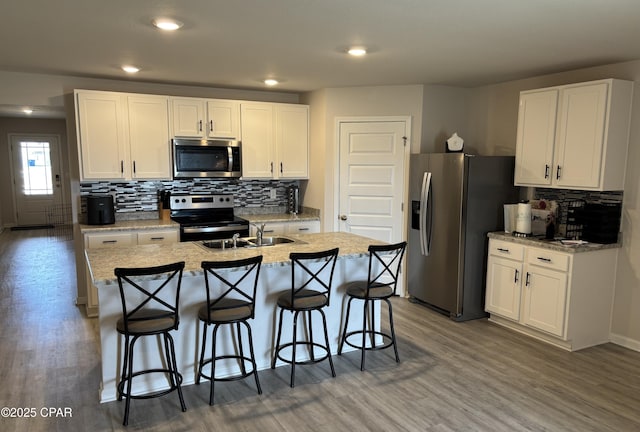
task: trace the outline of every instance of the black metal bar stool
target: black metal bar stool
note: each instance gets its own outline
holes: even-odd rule
[[[344,343],[361,351],[361,371],[365,369],[365,351],[370,350],[376,350],[388,348],[393,346],[396,362],[400,362],[393,323],[392,306],[389,298],[395,295],[396,291],[400,267],[406,246],[406,241],[397,244],[385,245],[370,245],[368,249],[369,253],[368,281],[357,281],[347,284],[346,289],[348,299],[346,317],[338,351],[338,355],[342,354]],[[375,301],[385,301],[388,306],[390,331],[386,333],[375,328]],[[351,304],[354,299],[363,300],[363,317],[362,328],[354,331],[347,331],[349,319]],[[361,343],[350,342],[349,338],[355,335],[361,335]],[[376,337],[382,337],[382,344],[376,344]],[[370,314],[369,327],[367,323],[369,305],[370,307]],[[367,336],[369,336],[370,341],[367,345]]]
[[[118,400],[126,399],[123,426],[128,424],[131,399],[144,399],[162,396],[177,389],[182,411],[187,411],[181,389],[182,375],[178,372],[173,338],[169,332],[178,328],[179,320],[178,306],[184,261],[171,264],[140,268],[116,268],[114,272],[117,277],[122,302],[123,316],[117,322],[117,331],[125,337],[123,367],[118,387]],[[141,337],[162,335],[165,367],[133,371],[134,351],[135,342]],[[135,377],[153,373],[161,373],[166,375],[169,383],[168,389],[141,394],[132,394],[132,382]]]
[[[277,359],[291,365],[290,387],[294,387],[295,379],[295,366],[316,363],[328,359],[332,376],[336,377],[331,354],[326,319],[323,308],[329,306],[331,286],[338,252],[338,248],[325,251],[308,253],[291,253],[291,289],[281,293],[278,298],[277,305],[280,309],[277,337],[271,368],[275,368]],[[283,313],[286,309],[293,313],[293,325],[292,342],[281,344]],[[312,311],[318,311],[322,317],[325,343],[321,344],[314,341],[312,326]],[[307,323],[308,339],[303,341],[297,341],[297,323],[300,312],[307,312]],[[309,354],[309,360],[297,360],[296,351],[297,346],[306,346]],[[290,358],[284,358],[281,352],[290,347],[292,353]],[[315,354],[315,348],[319,348],[323,353],[319,358]]]
[[[229,381],[242,379],[254,374],[258,394],[262,394],[258,376],[254,352],[251,328],[246,321],[254,318],[255,310],[255,298],[259,274],[263,255],[244,259],[218,262],[206,261],[201,263],[205,275],[206,297],[206,303],[199,308],[198,315],[199,320],[203,322],[203,334],[201,352],[198,371],[196,378],[196,384],[200,384],[200,378],[203,377],[210,380],[210,393],[209,404],[214,405],[214,382],[219,381]],[[216,355],[216,345],[217,333],[221,325],[235,325],[236,350],[235,354]],[[215,377],[216,362],[225,359],[235,359],[239,364],[241,374],[228,377]],[[205,361],[207,330],[209,325],[213,325],[211,353],[211,358]],[[248,335],[250,356],[245,356],[243,348],[241,323],[245,327]],[[211,375],[203,373],[204,365],[211,363]],[[250,368],[246,368],[246,363],[251,364]],[[214,291],[218,291],[218,295],[213,295]]]

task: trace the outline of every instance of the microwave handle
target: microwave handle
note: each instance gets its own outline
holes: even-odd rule
[[[228,153],[228,170],[229,172],[233,171],[233,162],[234,164],[233,156],[233,152],[231,147],[227,147]]]

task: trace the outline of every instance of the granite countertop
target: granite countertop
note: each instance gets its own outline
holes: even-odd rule
[[[128,230],[140,230],[163,229],[179,229],[179,224],[171,220],[157,219],[144,219],[140,220],[129,220],[117,221],[113,224],[103,225],[91,225],[81,224],[79,225],[81,233],[83,233],[117,231]]]
[[[543,248],[566,253],[575,253],[590,252],[599,250],[619,248],[622,247],[621,242],[610,244],[587,243],[578,245],[567,245],[563,244],[558,240],[547,240],[543,238],[535,237],[516,237],[509,233],[501,232],[491,232],[486,235],[490,238],[531,246]]]
[[[200,242],[183,242],[168,244],[156,244],[132,246],[117,248],[94,249],[85,251],[93,281],[97,284],[115,284],[114,267],[142,267],[166,264],[178,261],[185,261],[185,275],[202,275],[201,262],[206,260],[211,261],[219,261],[239,259],[263,254],[263,266],[269,266],[288,265],[290,252],[314,252],[339,247],[339,259],[364,256],[368,254],[368,245],[385,243],[350,233],[332,232],[331,233],[299,234],[286,236],[301,242],[256,248],[243,248],[222,250],[208,249],[202,246]]]

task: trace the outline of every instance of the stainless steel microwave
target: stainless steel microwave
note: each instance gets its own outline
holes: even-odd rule
[[[241,161],[241,142],[233,140],[220,140],[172,139],[173,161],[173,177],[177,179],[184,178],[238,178],[242,176]]]

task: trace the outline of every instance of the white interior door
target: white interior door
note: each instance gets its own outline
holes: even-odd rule
[[[48,223],[46,211],[53,205],[62,204],[63,200],[62,194],[60,162],[58,136],[49,136],[11,135],[12,165],[16,214],[18,226],[44,225]]]
[[[407,139],[408,121],[351,121],[339,123],[339,164],[340,168],[339,181],[339,231],[349,232],[392,243],[402,241],[404,221],[403,205],[405,194],[405,164],[409,149]]]

